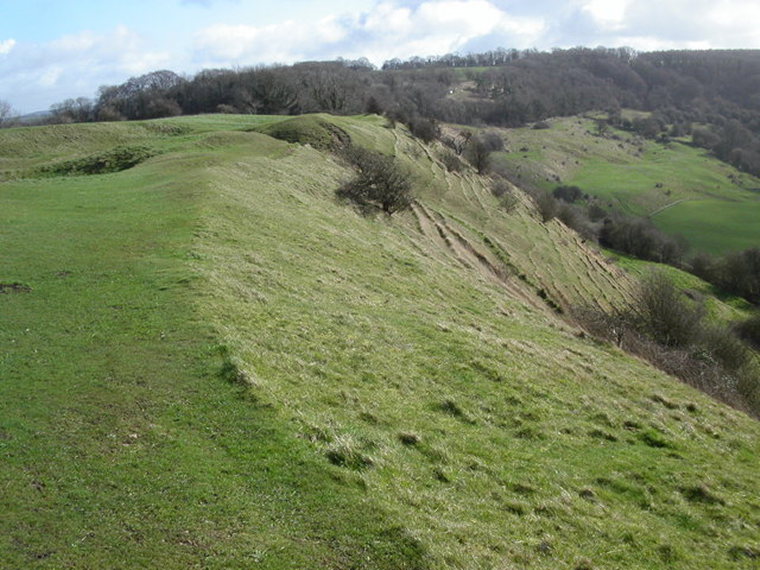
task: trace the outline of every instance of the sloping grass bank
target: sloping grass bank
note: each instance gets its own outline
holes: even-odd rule
[[[365,143],[388,149],[389,138],[403,154],[418,181],[418,203],[412,213],[365,218],[335,200],[334,191],[349,172],[326,154],[311,147],[281,142],[211,169],[214,187],[204,204],[205,232],[197,238],[198,268],[208,284],[198,306],[224,340],[252,394],[287,417],[292,436],[309,442],[313,451],[346,487],[356,488],[403,522],[435,568],[529,567],[542,568],[682,568],[751,566],[757,551],[760,505],[754,498],[760,431],[756,423],[607,345],[599,345],[530,302],[528,291],[480,272],[465,246],[480,230],[503,243],[522,267],[542,267],[543,274],[525,276],[545,285],[555,268],[546,264],[558,247],[568,260],[581,258],[585,248],[554,226],[546,228],[524,212],[509,214],[488,208],[488,190],[475,177],[451,177],[400,130],[372,130],[373,119],[338,121],[347,132],[362,131]],[[513,251],[524,240],[533,243],[526,251]],[[586,287],[591,279],[580,275],[576,278]],[[589,273],[604,271],[590,263]]]

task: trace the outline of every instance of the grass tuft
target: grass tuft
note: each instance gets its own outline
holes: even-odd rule
[[[334,438],[328,445],[325,451],[325,455],[331,463],[338,466],[356,470],[362,470],[374,466],[375,462],[371,457],[362,452],[362,445],[349,435],[341,435]]]
[[[725,501],[709,490],[707,486],[702,484],[692,486],[679,488],[679,490],[684,497],[689,501],[694,503],[713,504],[725,505]]]
[[[648,428],[638,434],[638,438],[649,447],[658,448],[666,448],[671,447],[670,443],[664,437],[660,432],[652,428]]]
[[[398,438],[401,443],[407,446],[414,446],[421,442],[421,437],[415,433],[407,432],[399,433]]]
[[[453,399],[446,399],[437,405],[436,404],[436,409],[457,419],[465,423],[474,424],[475,420],[470,417]]]

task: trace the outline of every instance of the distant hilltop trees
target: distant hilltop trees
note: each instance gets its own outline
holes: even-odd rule
[[[72,98],[52,106],[51,122],[105,121],[152,118],[204,113],[298,114],[316,112],[338,114],[379,113],[410,124],[422,118],[444,122],[514,127],[539,122],[551,116],[567,116],[594,110],[607,110],[610,122],[650,138],[692,136],[694,142],[742,170],[760,175],[760,50],[675,51],[639,53],[627,48],[577,48],[547,51],[502,49],[475,54],[389,60],[379,70],[365,59],[299,63],[294,65],[204,70],[188,78],[164,69],[131,79],[120,85],[101,87],[96,99]],[[634,120],[621,120],[621,107],[649,111],[651,115]]]

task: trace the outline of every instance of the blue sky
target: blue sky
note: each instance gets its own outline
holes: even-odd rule
[[[392,58],[487,50],[498,47],[543,49],[578,46],[632,47],[639,50],[683,48],[760,48],[760,2],[754,0],[356,0],[349,2],[293,0],[98,0],[0,0],[0,97],[21,113],[43,110],[67,97],[95,97],[99,86],[120,83],[132,76],[163,68],[190,75],[204,68],[242,66],[319,59],[366,57],[377,64]]]

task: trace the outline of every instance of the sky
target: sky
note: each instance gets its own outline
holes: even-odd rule
[[[548,49],[581,46],[630,47],[642,52],[663,49],[760,48],[760,0],[354,0],[350,2],[287,0],[0,0],[0,97],[21,114],[44,110],[66,98],[96,97],[99,86],[121,84],[130,77],[165,68],[189,76],[204,68],[223,68],[313,60],[366,58],[376,65],[393,58],[479,52],[499,47]]]

